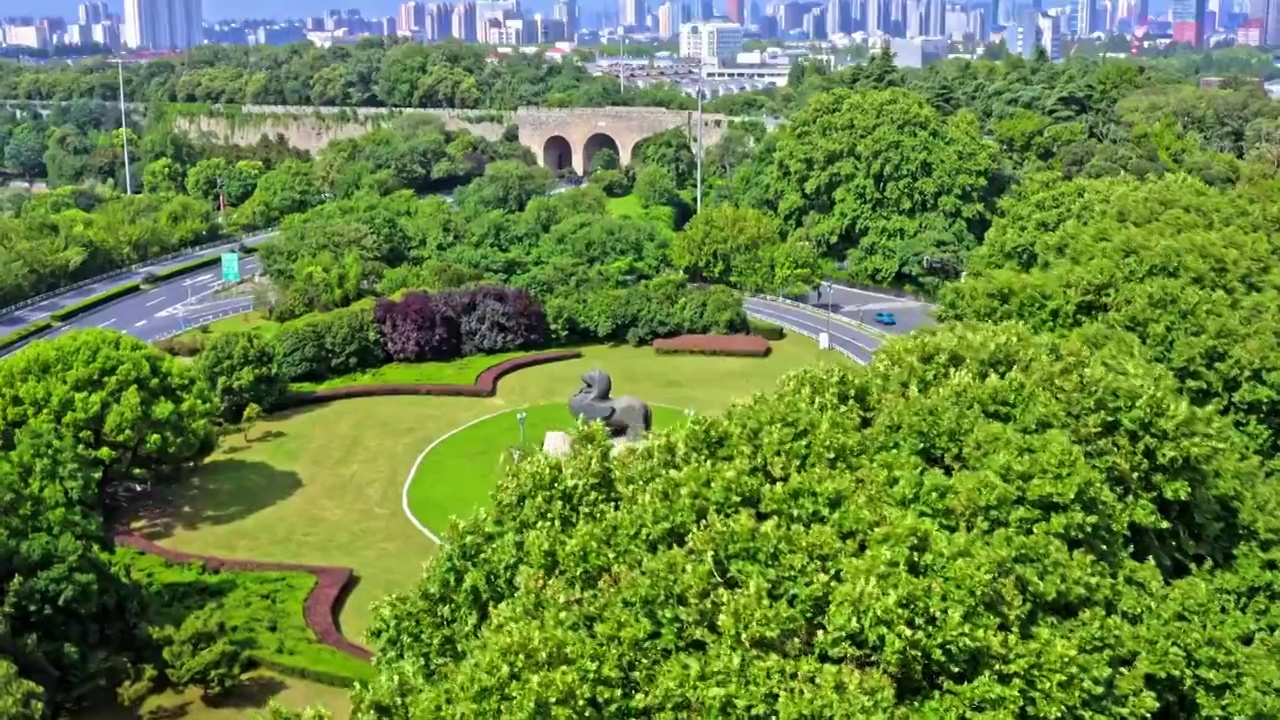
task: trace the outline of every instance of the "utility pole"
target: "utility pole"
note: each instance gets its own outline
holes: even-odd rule
[[[625,82],[623,56],[623,36],[620,31],[618,34],[619,45],[618,68],[620,87],[620,94],[625,94]]]
[[[128,134],[125,103],[125,99],[123,77],[123,59],[117,58],[113,60],[118,66],[119,97],[121,117],[124,163],[126,190],[126,194],[131,194],[131,178],[127,134]]]
[[[700,76],[697,91],[697,120],[698,124],[697,135],[696,177],[697,181],[696,198],[696,212],[700,214],[702,202],[703,149],[703,81]]]

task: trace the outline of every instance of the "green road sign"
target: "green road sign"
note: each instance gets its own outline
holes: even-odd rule
[[[221,258],[222,280],[225,282],[239,282],[241,278],[238,253],[221,253]]]

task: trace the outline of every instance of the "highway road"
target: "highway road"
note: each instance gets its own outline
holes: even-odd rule
[[[275,233],[266,233],[241,240],[235,240],[219,246],[110,276],[85,286],[64,292],[30,306],[0,315],[0,335],[5,335],[33,322],[43,319],[52,313],[128,282],[140,280],[145,274],[161,271],[197,259],[230,251],[242,244],[255,245],[270,238]],[[242,265],[242,275],[247,276],[251,273]],[[216,274],[218,270],[215,265],[211,271]],[[209,270],[198,272],[201,276]]]
[[[829,321],[825,313],[817,308],[789,304],[751,297],[744,301],[745,310],[754,317],[781,325],[790,330],[814,337],[823,332],[829,332],[831,345],[860,363],[870,363],[875,350],[883,343],[881,338],[857,327],[853,322],[836,318]]]

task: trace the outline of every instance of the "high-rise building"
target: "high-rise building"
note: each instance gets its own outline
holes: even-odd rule
[[[175,50],[187,49],[202,44],[203,36],[201,0],[125,0],[124,15],[124,42],[127,47],[136,49]]]
[[[100,0],[92,0],[85,2],[81,2],[78,7],[78,23],[81,25],[93,25],[110,19],[110,14],[106,3]]]
[[[730,21],[739,25],[743,25],[745,21],[743,0],[727,0],[727,14]]]
[[[665,40],[678,35],[685,20],[683,16],[684,4],[676,0],[669,0],[659,7],[658,16],[658,36]]]
[[[686,23],[680,27],[680,57],[700,58],[705,61],[726,60],[734,59],[743,47],[744,39],[743,27],[735,23],[710,22],[706,23]]]
[[[436,42],[452,37],[452,26],[453,6],[445,2],[429,4],[426,9],[423,32],[424,38],[427,42]]]
[[[563,23],[566,39],[573,40],[580,28],[579,23],[579,12],[577,0],[557,0],[554,9],[554,17]]]
[[[628,27],[642,26],[647,24],[647,13],[645,5],[645,0],[620,0],[619,9],[619,24]]]
[[[843,34],[848,34],[852,32],[851,4],[848,0],[828,0],[826,8],[826,34],[828,38]]]
[[[1174,32],[1174,40],[1178,42],[1185,42],[1197,47],[1202,47],[1207,34],[1205,24],[1206,16],[1206,0],[1173,0],[1170,6]]]
[[[426,2],[411,0],[400,4],[397,16],[397,34],[404,36],[419,36],[425,27],[426,17]]]
[[[452,36],[466,42],[475,42],[477,38],[477,8],[474,2],[468,0],[455,5],[452,12],[451,31]]]
[[[944,5],[943,0],[926,0],[925,5],[924,34],[928,37],[935,38],[945,36],[946,29]]]
[[[885,32],[887,27],[886,20],[885,5],[883,0],[866,0],[867,4],[866,21],[866,32],[870,34],[881,33]]]
[[[1280,47],[1280,0],[1261,0],[1263,6],[1262,11],[1262,21],[1261,35],[1263,44],[1270,47]]]
[[[1096,0],[1078,0],[1076,16],[1076,36],[1086,36],[1094,32],[1097,21],[1096,16]]]

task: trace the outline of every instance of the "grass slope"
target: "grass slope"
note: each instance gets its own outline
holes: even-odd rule
[[[246,444],[238,434],[226,436],[217,451],[186,481],[165,490],[146,520],[146,535],[170,547],[191,552],[261,560],[351,566],[361,578],[338,619],[347,636],[359,642],[371,619],[370,603],[411,586],[436,549],[402,514],[401,489],[413,462],[428,445],[454,428],[493,412],[544,403],[564,404],[580,384],[580,376],[597,367],[612,374],[615,395],[634,395],[653,403],[712,413],[756,391],[772,388],[782,373],[820,361],[847,362],[838,355],[822,352],[806,338],[790,338],[777,343],[769,359],[656,355],[651,348],[587,346],[581,359],[526,369],[502,379],[494,398],[405,397],[365,398],[307,407],[261,421]]]
[[[547,431],[572,431],[575,423],[564,401],[521,408],[514,408],[478,422],[441,441],[422,460],[409,487],[409,507],[417,519],[438,536],[442,534],[453,517],[465,517],[478,508],[489,504],[490,495],[505,469],[510,449],[518,447],[528,450],[538,450]],[[653,430],[658,431],[684,421],[683,410],[657,405],[653,410]],[[517,414],[520,410],[526,413],[524,443],[520,442],[520,431]]]
[[[468,385],[473,384],[480,373],[489,367],[509,359],[532,353],[521,351],[490,355],[465,357],[449,361],[413,363],[393,363],[372,369],[329,378],[322,382],[292,383],[289,389],[301,392],[342,387],[384,384],[453,384]]]

